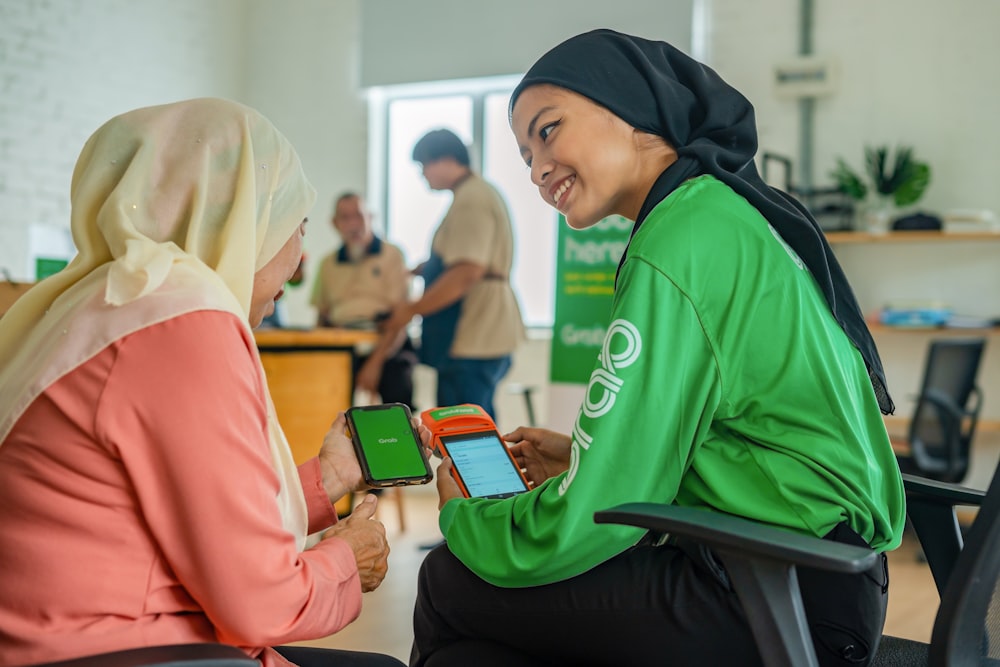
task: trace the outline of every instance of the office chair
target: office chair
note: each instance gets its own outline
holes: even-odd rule
[[[864,572],[878,556],[869,550],[797,534],[736,517],[699,509],[652,503],[630,503],[595,513],[595,522],[631,525],[699,540],[720,556],[743,606],[764,663],[767,667],[814,667],[818,665],[799,590],[796,567],[801,566],[848,573]],[[930,644],[883,636],[872,667],[965,667],[1000,666],[1000,595],[993,599],[1000,572],[1000,475],[995,475],[986,493],[904,474],[910,515],[921,540],[951,541],[951,548],[942,551],[951,555],[952,569],[948,571],[947,559],[934,563],[934,554],[927,552],[941,595]],[[964,545],[953,510],[956,504],[982,504]],[[921,507],[932,507],[932,512],[918,516]]]
[[[901,471],[940,481],[958,483],[964,479],[968,471],[971,441],[976,428],[981,402],[981,394],[975,382],[986,341],[982,338],[932,340],[929,346],[921,388],[908,429],[909,453],[896,455]]]
[[[235,647],[211,643],[194,643],[136,648],[67,660],[36,665],[30,667],[259,667],[260,663]]]

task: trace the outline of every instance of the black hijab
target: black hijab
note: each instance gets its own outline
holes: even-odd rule
[[[863,356],[882,413],[889,414],[895,409],[886,389],[884,373],[876,347],[854,295],[843,272],[816,221],[795,199],[763,182],[753,160],[758,145],[753,107],[748,100],[711,70],[665,42],[648,40],[603,29],[574,36],[543,55],[529,70],[511,95],[510,112],[521,92],[536,84],[552,84],[576,92],[603,106],[635,128],[664,138],[676,151],[679,159],[662,173],[647,196],[633,228],[633,235],[653,208],[686,179],[707,173],[722,181],[756,207],[806,264],[818,283],[836,319]]]

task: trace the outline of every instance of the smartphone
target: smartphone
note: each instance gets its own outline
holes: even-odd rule
[[[438,441],[442,456],[449,456],[453,462],[453,475],[466,497],[505,498],[529,491],[529,486],[513,456],[499,435],[495,430],[439,436]]]
[[[402,403],[389,403],[379,405],[354,407],[347,410],[346,417],[349,430],[366,483],[373,487],[387,487],[429,483],[433,475],[425,456],[419,435],[412,425],[410,409]]]

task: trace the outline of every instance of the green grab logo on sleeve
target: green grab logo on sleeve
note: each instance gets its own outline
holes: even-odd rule
[[[560,215],[557,244],[555,311],[551,347],[550,380],[554,382],[586,384],[595,365],[610,319],[615,276],[620,259],[626,248],[633,223],[622,216],[612,216],[587,229],[575,230],[567,225],[564,217]]]

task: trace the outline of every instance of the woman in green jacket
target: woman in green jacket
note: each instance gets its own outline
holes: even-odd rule
[[[699,507],[881,552],[898,547],[904,520],[904,490],[880,413],[892,410],[879,357],[847,281],[813,218],[788,196],[763,184],[754,164],[756,129],[751,104],[712,71],[669,45],[601,29],[574,37],[542,56],[516,88],[511,99],[511,128],[541,196],[579,230],[615,214],[636,222],[619,270],[608,331],[571,436],[523,427],[506,436],[534,486],[530,492],[505,500],[463,499],[450,477],[448,459],[439,469],[440,525],[448,543],[429,555],[420,574],[411,665],[490,664],[488,655],[505,664],[592,665],[760,665],[746,617],[721,565],[709,550],[679,541],[655,543],[638,528],[594,524],[593,512],[627,501],[649,501]],[[884,620],[888,583],[884,555],[873,570],[857,576],[800,571],[800,587],[822,666],[867,664],[874,655]]]

